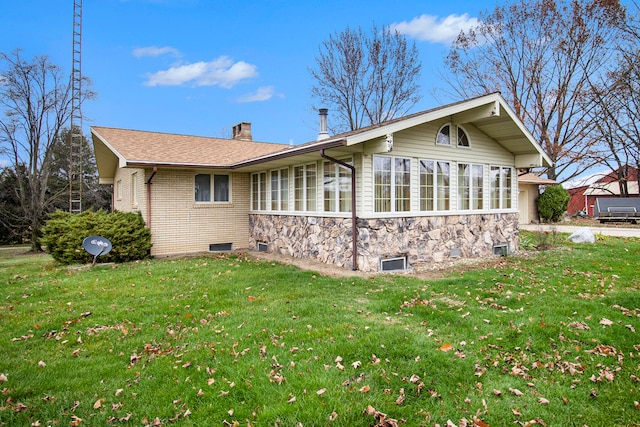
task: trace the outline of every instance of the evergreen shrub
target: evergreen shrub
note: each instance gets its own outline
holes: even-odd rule
[[[550,186],[547,186],[544,192],[537,197],[537,205],[540,218],[545,221],[558,222],[566,211],[569,203],[570,196],[567,190],[560,185],[554,185]]]
[[[91,211],[75,214],[59,210],[52,214],[44,227],[41,241],[55,260],[63,264],[82,263],[92,262],[93,256],[86,252],[82,246],[83,241],[87,236],[97,235],[107,238],[112,244],[112,250],[107,254],[99,257],[100,262],[125,262],[143,259],[150,257],[151,241],[151,235],[140,213],[126,212],[117,212],[109,213],[103,210]]]

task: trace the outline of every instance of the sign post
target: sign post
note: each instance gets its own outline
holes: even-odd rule
[[[82,243],[83,248],[90,254],[94,256],[92,265],[96,265],[97,258],[98,256],[105,255],[111,251],[112,247],[111,242],[107,239],[101,236],[89,236],[84,239]]]

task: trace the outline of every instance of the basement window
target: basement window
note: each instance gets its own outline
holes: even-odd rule
[[[384,259],[380,261],[380,270],[384,272],[395,271],[402,271],[406,270],[407,266],[407,257],[396,257]]]
[[[209,251],[212,252],[220,252],[231,251],[232,249],[232,243],[217,243],[215,244],[210,244],[209,247]]]
[[[508,244],[504,243],[506,244],[498,244],[493,246],[493,254],[499,256],[507,256],[509,253],[509,249]]]
[[[268,252],[268,244],[263,242],[257,242],[257,251],[260,252]]]

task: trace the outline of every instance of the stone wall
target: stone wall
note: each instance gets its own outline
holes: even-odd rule
[[[358,219],[358,270],[376,273],[380,268],[380,260],[393,257],[406,256],[409,268],[418,270],[458,258],[473,258],[493,255],[493,245],[507,245],[510,252],[516,251],[519,246],[517,213],[503,214],[454,215],[448,216],[365,219]],[[256,247],[258,242],[265,243],[270,251],[297,258],[309,258],[347,268],[352,268],[351,218],[312,217],[279,215],[251,214],[249,219],[250,247]]]

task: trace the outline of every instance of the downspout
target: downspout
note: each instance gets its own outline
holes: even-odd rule
[[[351,170],[351,182],[352,192],[351,196],[352,204],[351,208],[352,236],[352,270],[357,272],[358,266],[357,233],[358,235],[357,226],[356,203],[356,171],[355,166],[351,165],[327,155],[324,149],[321,149],[320,153],[322,158],[323,158],[347,168]]]
[[[154,166],[151,174],[147,180],[146,182],[147,208],[147,226],[150,230],[151,228],[151,186],[152,182],[151,182],[157,172],[157,166]]]

